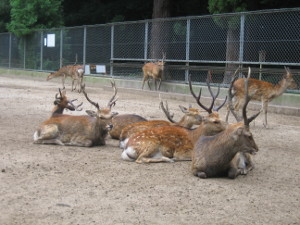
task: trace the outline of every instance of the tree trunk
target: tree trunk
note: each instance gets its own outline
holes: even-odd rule
[[[151,33],[150,48],[150,57],[154,59],[161,59],[162,57],[162,53],[165,52],[165,47],[163,43],[167,38],[168,32],[166,32],[166,27],[164,27],[165,24],[161,22],[157,21],[152,23]],[[163,18],[171,17],[170,16],[170,0],[153,0],[153,10],[152,19]]]
[[[227,35],[227,39],[226,57],[226,61],[238,61],[239,59],[239,31],[238,29],[228,28]],[[238,66],[237,64],[227,63],[226,66],[224,74],[224,78],[223,83],[230,83],[232,79],[232,76],[234,72],[237,68]]]

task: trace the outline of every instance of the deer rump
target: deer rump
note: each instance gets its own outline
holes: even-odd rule
[[[68,145],[85,147],[89,147],[97,145],[105,145],[105,138],[107,135],[111,125],[107,125],[106,121],[104,120],[89,116],[77,116],[63,115],[59,115],[44,122],[37,131],[33,134],[34,144],[47,144]]]

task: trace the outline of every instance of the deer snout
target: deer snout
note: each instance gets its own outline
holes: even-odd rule
[[[108,124],[106,128],[107,128],[108,131],[112,130],[113,126],[113,124]]]

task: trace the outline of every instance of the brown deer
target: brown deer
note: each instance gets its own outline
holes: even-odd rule
[[[248,153],[255,154],[258,150],[258,148],[249,129],[249,125],[259,114],[259,112],[250,118],[247,118],[246,108],[251,98],[248,94],[248,83],[250,75],[250,67],[249,69],[248,78],[244,81],[245,86],[244,103],[242,112],[244,121],[228,125],[225,130],[213,136],[204,135],[199,138],[195,144],[192,155],[192,171],[193,175],[203,178],[213,177],[226,175],[230,178],[235,178],[240,174],[242,174],[242,170],[240,169],[238,164],[240,164],[242,159],[239,153]],[[238,120],[240,119],[233,110],[232,111]],[[234,107],[230,107],[231,110]],[[232,85],[234,81],[230,84]]]
[[[120,114],[122,115],[118,115],[112,118],[112,123],[113,127],[109,132],[110,135],[112,139],[116,139],[119,140],[122,130],[127,126],[131,124],[140,122],[145,121],[147,121],[147,119],[146,119],[141,116],[133,114]]]
[[[62,115],[65,108],[71,111],[78,110],[76,111],[81,111],[82,109],[83,108],[78,108],[84,103],[80,103],[80,104],[76,106],[72,103],[78,99],[68,100],[66,95],[66,91],[64,90],[61,91],[59,87],[59,95],[61,96],[58,96],[58,92],[55,96],[55,98],[54,105],[55,105],[52,111],[52,116]]]
[[[249,81],[249,93],[252,97],[251,96],[251,100],[261,101],[264,114],[264,126],[266,127],[268,126],[267,121],[267,115],[268,103],[278,96],[282,95],[284,91],[288,88],[292,89],[297,88],[297,84],[293,78],[293,76],[289,69],[290,68],[285,67],[286,73],[281,81],[275,85],[271,83],[264,81],[254,79],[250,78]],[[244,104],[244,92],[245,94],[244,86],[245,78],[240,78],[235,81],[233,85],[233,89],[235,92],[235,103],[234,110],[238,112],[240,107],[240,106]],[[227,107],[226,122],[227,122],[230,111]]]
[[[105,145],[105,139],[111,126],[111,119],[118,113],[111,112],[111,109],[115,104],[117,100],[116,96],[117,90],[113,81],[112,86],[114,90],[114,94],[107,106],[108,107],[100,108],[99,104],[91,101],[87,94],[85,90],[85,85],[82,85],[82,90],[86,98],[91,104],[95,106],[97,110],[96,112],[89,110],[86,111],[88,115],[77,116],[69,115],[58,116],[52,117],[41,124],[37,131],[33,134],[34,143],[39,144],[48,144],[69,145],[76,146],[89,147],[99,145]]]
[[[213,110],[214,103],[220,91],[220,86],[216,95],[210,90],[212,97],[212,105],[208,108],[206,107],[200,102],[201,88],[198,96],[195,95],[192,89],[191,83],[191,79],[189,79],[190,89],[192,94],[195,98],[199,106],[207,111],[210,114],[206,117],[202,117],[202,123],[195,129],[189,129],[177,126],[166,126],[153,128],[142,131],[129,138],[128,142],[121,156],[123,160],[130,161],[134,161],[138,163],[168,162],[172,162],[182,160],[191,160],[191,155],[194,144],[199,138],[202,135],[214,135],[224,130],[226,126],[220,119],[217,111],[225,104],[227,97],[225,100],[220,106],[214,108],[215,112]],[[210,89],[210,86],[208,82],[208,88]]]
[[[180,105],[179,107],[184,114],[180,121],[176,122],[173,118],[174,115],[171,115],[168,108],[167,101],[166,103],[166,107],[165,107],[163,102],[161,99],[160,104],[160,108],[162,109],[169,121],[159,120],[144,121],[136,123],[131,124],[123,128],[123,129],[120,136],[120,148],[124,148],[129,138],[139,132],[150,128],[165,126],[171,126],[175,125],[183,127],[190,128],[194,125],[198,125],[201,124],[202,120],[201,111],[195,108],[190,107],[188,108],[185,107]]]
[[[71,77],[72,81],[72,86],[71,91],[76,90],[77,86],[78,85],[79,85],[78,92],[81,92],[81,88],[80,90],[82,84],[84,72],[84,66],[82,65],[68,65],[60,68],[58,71],[50,73],[47,77],[47,81],[53,78],[60,77],[62,78],[62,85],[64,90],[65,88],[65,80],[67,77]],[[74,83],[75,83],[75,87],[74,88]],[[76,84],[75,82],[76,81]]]
[[[155,89],[156,91],[157,89],[157,81],[159,81],[158,85],[158,89],[159,91],[162,79],[162,74],[164,70],[165,61],[164,60],[166,59],[166,55],[164,52],[162,60],[154,63],[152,62],[147,63],[142,67],[143,73],[143,77],[142,90],[144,87],[145,81],[147,81],[150,91],[151,89],[150,84],[149,82],[151,77],[153,81],[154,79]]]

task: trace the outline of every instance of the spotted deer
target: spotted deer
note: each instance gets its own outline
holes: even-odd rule
[[[194,143],[198,140],[201,135],[214,135],[224,130],[226,126],[220,119],[217,111],[225,104],[226,100],[218,107],[214,107],[214,112],[213,107],[220,90],[220,86],[216,95],[210,90],[212,97],[212,102],[210,107],[205,106],[200,102],[201,88],[198,96],[196,96],[192,89],[191,80],[190,78],[189,81],[190,89],[199,106],[208,112],[208,116],[202,116],[202,123],[195,129],[189,129],[177,126],[166,126],[148,129],[140,132],[129,138],[128,142],[121,156],[122,159],[128,161],[134,161],[138,163],[168,162],[184,160],[191,160],[191,156]],[[208,82],[208,88],[210,89],[210,86]]]
[[[167,54],[163,53],[163,57],[161,61],[155,62],[154,63],[152,62],[147,63],[142,67],[143,73],[143,77],[142,90],[144,87],[144,85],[146,81],[147,81],[150,91],[151,89],[150,84],[149,82],[151,77],[153,81],[154,79],[155,89],[156,91],[157,89],[157,81],[159,82],[158,85],[158,91],[160,88],[161,83],[162,79],[162,75],[164,70],[166,55]]]
[[[79,85],[78,92],[81,92],[81,88],[80,90],[82,84],[84,72],[84,66],[82,65],[67,65],[62,67],[61,67],[58,71],[50,73],[47,77],[47,81],[53,79],[51,78],[61,77],[62,79],[62,85],[64,90],[65,88],[65,80],[67,77],[71,77],[72,81],[72,86],[71,91],[76,90],[78,84],[78,87]],[[74,84],[75,82],[75,86],[74,88]]]
[[[160,108],[162,109],[169,121],[161,120],[156,120],[144,121],[136,123],[131,124],[123,128],[123,129],[120,136],[120,148],[124,148],[125,147],[127,142],[130,137],[143,130],[144,130],[156,127],[167,126],[171,126],[175,125],[188,128],[192,128],[192,126],[201,124],[202,120],[201,111],[197,109],[190,106],[189,108],[179,105],[180,108],[184,115],[178,122],[173,119],[173,115],[170,114],[167,103],[166,101],[166,107],[164,104],[162,100],[160,102]]]
[[[240,174],[242,174],[242,169],[239,164],[240,164],[242,159],[240,153],[249,153],[254,154],[259,150],[249,129],[249,124],[258,116],[260,112],[257,113],[248,119],[246,109],[251,97],[248,93],[248,83],[250,75],[250,67],[249,69],[248,78],[244,81],[245,87],[244,102],[242,111],[243,121],[228,125],[225,130],[213,136],[205,135],[201,136],[195,143],[192,155],[192,174],[201,178],[206,178],[227,175],[228,177],[233,179]],[[237,119],[240,120],[236,113],[232,110]],[[234,107],[230,107],[231,110]]]
[[[69,115],[58,116],[52,117],[41,124],[35,132],[33,136],[34,142],[36,144],[46,144],[69,145],[76,146],[89,147],[99,145],[105,145],[105,138],[111,128],[111,120],[117,113],[111,111],[117,100],[116,96],[117,90],[114,82],[112,82],[112,86],[114,90],[114,94],[108,103],[107,107],[100,108],[98,103],[92,101],[88,96],[85,90],[85,85],[82,85],[82,91],[86,98],[92,105],[96,107],[97,111],[87,110],[86,112],[88,115],[77,116]]]
[[[264,114],[264,121],[263,125],[268,128],[267,120],[267,116],[268,104],[275,98],[283,94],[286,89],[289,88],[294,89],[298,86],[294,79],[292,74],[289,68],[285,67],[286,73],[281,81],[275,85],[271,83],[264,81],[258,80],[251,78],[249,80],[249,93],[252,97],[251,96],[251,100],[261,101]],[[233,87],[235,94],[234,98],[235,100],[234,110],[238,113],[240,106],[244,105],[244,99],[245,92],[244,88],[245,78],[239,78],[234,82]],[[227,123],[230,111],[227,107],[226,121]]]

